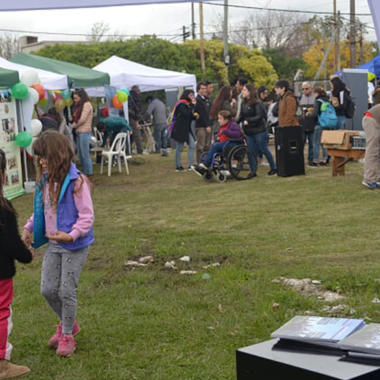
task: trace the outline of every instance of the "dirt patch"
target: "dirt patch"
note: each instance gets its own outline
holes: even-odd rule
[[[301,279],[288,278],[280,277],[271,281],[274,283],[281,283],[287,286],[292,288],[298,292],[306,296],[311,296],[316,297],[321,300],[325,302],[332,303],[344,299],[345,297],[335,292],[329,291],[324,288],[322,284],[319,280],[313,280],[309,278]]]

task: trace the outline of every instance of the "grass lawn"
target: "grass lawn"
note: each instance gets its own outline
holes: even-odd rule
[[[306,277],[319,280],[326,289],[338,292],[346,298],[338,303],[347,305],[346,311],[335,315],[366,318],[380,323],[380,306],[370,301],[380,293],[380,268],[379,245],[380,232],[379,191],[366,190],[361,184],[363,166],[359,163],[348,163],[345,177],[331,177],[331,167],[307,169],[307,175],[285,178],[266,176],[267,168],[260,168],[258,177],[250,181],[205,182],[193,173],[175,173],[172,154],[168,159],[156,155],[144,156],[142,165],[130,165],[131,176],[115,172],[111,177],[95,175],[93,196],[96,215],[94,244],[80,282],[78,316],[82,329],[77,339],[78,345],[76,355],[67,359],[58,358],[46,345],[57,320],[39,293],[40,270],[43,248],[30,266],[19,265],[15,279],[14,328],[11,338],[14,347],[12,361],[27,365],[33,370],[27,379],[134,380],[230,380],[235,378],[235,349],[268,339],[271,332],[295,315],[309,312],[319,315],[328,315],[322,310],[326,303],[316,297],[309,297],[272,280],[281,276],[301,279]],[[32,211],[32,196],[28,195],[12,200],[19,214],[20,228]],[[125,267],[125,261],[152,254],[156,261],[144,268]],[[164,268],[165,261],[175,260],[178,270]],[[196,275],[181,275],[179,270],[196,270]],[[179,262],[179,258],[185,255],[192,257],[189,263]],[[220,262],[220,267],[202,269],[205,265]],[[206,272],[211,276],[207,280],[202,277]]]

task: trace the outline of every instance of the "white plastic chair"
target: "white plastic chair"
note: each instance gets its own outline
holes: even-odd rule
[[[126,145],[127,133],[122,132],[117,134],[114,140],[110,149],[102,151],[101,165],[100,174],[103,174],[103,165],[105,156],[108,160],[108,176],[112,175],[111,174],[113,157],[116,156],[118,165],[119,172],[122,173],[121,164],[121,158],[123,156],[127,175],[129,175],[129,170],[127,161],[132,156],[126,155],[125,150]]]
[[[95,158],[97,155],[105,149],[102,147],[103,143],[103,138],[101,133],[96,129],[94,129],[93,132],[95,139],[96,137],[96,142],[94,146],[90,149],[90,152],[94,153]]]

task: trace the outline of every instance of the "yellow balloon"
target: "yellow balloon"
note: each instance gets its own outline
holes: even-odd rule
[[[57,99],[54,105],[55,109],[59,112],[63,111],[63,110],[66,106],[65,101],[61,98],[59,99]]]
[[[70,97],[66,99],[64,99],[65,104],[67,107],[71,107],[71,106],[73,103],[73,99]]]

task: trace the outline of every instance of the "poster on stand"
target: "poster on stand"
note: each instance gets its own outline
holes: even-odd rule
[[[16,144],[16,136],[18,132],[17,123],[16,102],[1,98],[0,103],[0,148],[5,152],[7,161],[6,166],[6,176],[5,181],[4,194],[7,199],[12,199],[25,193],[22,184],[22,172],[20,148]]]

